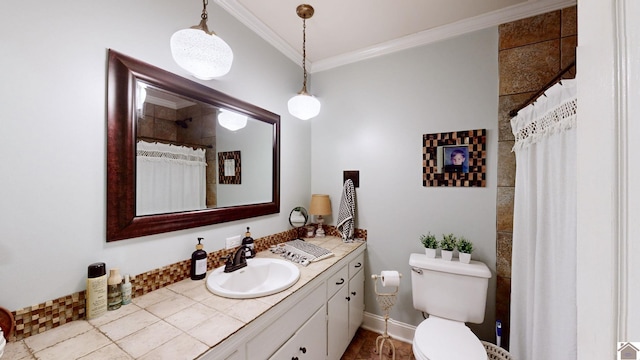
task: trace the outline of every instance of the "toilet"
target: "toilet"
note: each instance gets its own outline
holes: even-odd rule
[[[413,343],[413,352],[416,360],[487,360],[487,353],[482,343],[464,323],[482,323],[484,318],[488,284],[491,273],[488,267],[482,262],[472,260],[469,264],[461,263],[455,259],[448,261],[438,258],[429,258],[424,254],[412,253],[410,257],[412,291],[414,308],[430,316],[416,327]]]

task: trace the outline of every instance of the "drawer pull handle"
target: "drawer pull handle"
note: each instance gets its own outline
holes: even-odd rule
[[[350,297],[346,297],[346,300],[349,301],[352,299]]]
[[[354,296],[356,296],[356,292],[355,291],[350,293]]]
[[[292,357],[292,360],[299,360],[298,357]]]
[[[344,284],[345,281],[344,278],[341,278],[339,282],[336,282],[336,285],[340,285]]]
[[[299,351],[300,350],[303,354],[306,354],[306,347],[300,347]]]
[[[355,265],[353,266],[356,268],[358,268],[362,266],[363,265],[359,262]]]

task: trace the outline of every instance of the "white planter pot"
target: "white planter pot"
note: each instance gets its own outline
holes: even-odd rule
[[[451,261],[453,253],[453,251],[445,250],[441,250],[442,259],[447,261]]]
[[[459,260],[460,262],[468,264],[470,262],[471,258],[471,254],[467,253],[459,253]]]
[[[435,258],[436,256],[436,250],[438,249],[425,248],[425,252],[428,258]]]

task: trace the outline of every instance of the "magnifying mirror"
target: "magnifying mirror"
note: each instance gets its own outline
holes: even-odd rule
[[[306,209],[302,207],[295,207],[291,212],[289,218],[289,222],[291,226],[297,229],[297,233],[298,238],[301,238],[300,233],[300,228],[304,233],[304,228],[307,223],[309,217]]]

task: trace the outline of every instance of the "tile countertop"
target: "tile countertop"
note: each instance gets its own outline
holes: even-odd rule
[[[201,355],[293,293],[361,245],[361,242],[345,243],[338,237],[305,239],[312,243],[332,251],[335,256],[310,264],[306,267],[298,265],[301,273],[298,282],[291,287],[277,294],[253,299],[229,299],[212,294],[206,287],[205,280],[194,281],[186,279],[163,288],[133,299],[131,303],[95,319],[74,321],[20,341],[8,343],[2,359],[20,360],[25,359],[172,359],[194,359]],[[256,257],[281,257],[268,251],[262,251]]]

